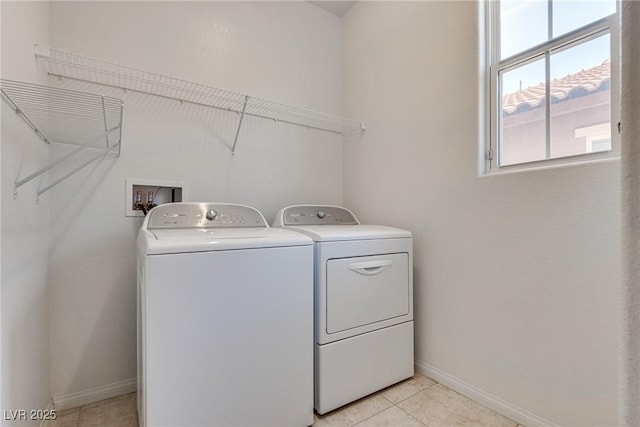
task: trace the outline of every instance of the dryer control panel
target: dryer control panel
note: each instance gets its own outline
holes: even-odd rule
[[[347,209],[342,207],[321,205],[299,205],[285,208],[282,212],[282,219],[283,225],[355,225],[360,223],[354,214]]]
[[[159,206],[150,211],[147,217],[146,229],[181,228],[217,228],[268,227],[266,220],[259,211],[249,206],[223,203],[167,203]]]

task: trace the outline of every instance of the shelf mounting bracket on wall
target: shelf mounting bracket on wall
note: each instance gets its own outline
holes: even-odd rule
[[[26,125],[33,130],[35,134],[47,144],[63,144],[77,147],[73,150],[23,178],[17,177],[13,187],[15,200],[18,188],[58,166],[86,150],[98,150],[100,154],[92,157],[51,183],[36,191],[39,196],[92,163],[102,159],[109,155],[116,157],[120,155],[123,108],[122,100],[104,96],[15,81],[0,79],[0,92],[4,100],[11,106]],[[106,147],[95,145],[106,139]],[[118,143],[110,144],[111,139],[117,139]]]
[[[235,151],[238,139],[239,134],[242,124],[246,110],[246,107],[249,100],[249,96],[245,96],[245,100],[242,109],[237,128],[235,135],[234,142],[232,148],[232,155],[235,155]]]

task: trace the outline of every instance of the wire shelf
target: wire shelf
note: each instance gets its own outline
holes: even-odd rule
[[[17,179],[14,185],[14,198],[17,194],[17,189],[28,182],[70,159],[86,149],[100,150],[100,154],[79,168],[72,169],[72,173],[66,174],[60,179],[39,190],[38,195],[44,193],[65,179],[92,163],[111,154],[116,156],[120,155],[123,108],[122,100],[116,98],[9,80],[0,79],[0,91],[3,98],[23,121],[33,130],[36,135],[46,143],[66,144],[76,146],[74,150],[57,159],[44,167],[22,179]]]
[[[318,112],[303,108],[291,106],[267,100],[159,74],[116,64],[48,47],[36,46],[36,55],[43,64],[50,75],[85,81],[153,95],[242,114],[262,118],[339,134],[343,134],[365,130],[366,124],[339,116]]]

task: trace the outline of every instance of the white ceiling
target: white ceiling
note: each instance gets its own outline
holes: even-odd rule
[[[341,1],[325,0],[320,1],[309,1],[314,5],[323,9],[337,16],[342,17],[357,1]]]

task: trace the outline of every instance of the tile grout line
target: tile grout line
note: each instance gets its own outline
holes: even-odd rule
[[[408,412],[402,408],[396,405],[393,406],[395,406],[400,410],[407,414],[408,416],[426,427],[430,427],[427,424],[421,421]],[[426,388],[425,390],[427,390]]]
[[[437,381],[433,384],[421,390],[420,390],[413,394],[395,403],[386,397],[382,392],[378,392],[383,398],[392,405],[380,411],[373,414],[368,417],[357,422],[351,425],[351,427],[355,427],[360,424],[373,417],[389,409],[394,406],[406,413],[412,418],[418,422],[426,426],[426,424],[417,419],[410,414],[397,405],[406,400],[435,386],[439,384]]]
[[[379,411],[373,414],[368,417],[357,422],[351,425],[351,427],[354,427],[361,423],[385,411],[395,405],[392,402],[384,396],[379,392],[376,393],[374,393],[371,397],[375,396],[375,394],[380,393],[380,396],[384,398],[387,402],[391,403],[391,406],[390,406]]]
[[[410,417],[426,427],[429,427],[428,424],[421,421],[405,410],[401,407],[397,405],[417,395],[418,394],[428,390],[434,387],[440,383],[434,381],[434,383],[427,387],[396,403],[393,405],[395,406],[399,409],[405,413]]]
[[[406,399],[402,400],[394,405],[395,407],[399,409],[410,417],[412,418],[421,424],[426,427],[430,426],[426,423],[424,423],[399,406],[398,407],[398,403],[401,403],[408,399],[410,399],[417,394],[421,393],[428,390],[432,387],[439,383],[437,383],[431,385],[423,390],[421,390],[417,393],[410,396]]]
[[[393,404],[396,405],[409,399],[417,395],[418,394],[430,389],[441,383],[435,382],[431,385],[399,401]]]

